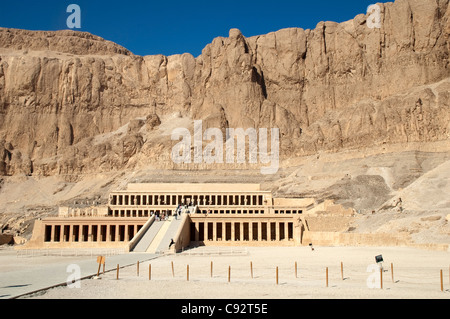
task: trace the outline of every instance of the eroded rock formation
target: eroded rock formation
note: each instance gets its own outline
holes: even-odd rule
[[[204,48],[201,55],[196,58],[189,54],[169,56],[137,56],[120,46],[87,33],[69,31],[47,32],[0,29],[0,175],[24,174],[33,175],[78,174],[160,164],[160,158],[154,155],[169,154],[172,144],[167,134],[158,138],[159,126],[173,118],[203,119],[206,127],[261,128],[279,127],[281,132],[281,150],[283,158],[314,154],[320,151],[336,151],[403,142],[424,142],[450,139],[450,102],[449,58],[450,8],[448,0],[398,0],[394,3],[381,4],[381,29],[369,28],[364,13],[345,23],[320,22],[314,30],[286,29],[264,35],[247,38],[237,29],[231,29],[228,38],[218,37]]]

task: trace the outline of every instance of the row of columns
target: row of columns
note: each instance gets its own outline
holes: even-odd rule
[[[119,241],[122,237],[124,242],[131,240],[130,236],[133,237],[139,230],[142,225],[132,224],[109,224],[105,225],[99,224],[98,225],[90,224],[86,225],[64,224],[59,225],[53,224],[45,225],[44,230],[45,231],[44,238],[46,242],[94,242],[107,241],[105,242]],[[119,233],[121,228],[123,228],[123,234]],[[57,226],[59,229],[59,233],[56,232]],[[130,226],[132,227],[132,231],[130,233]],[[85,230],[87,225],[87,233]],[[95,234],[93,233],[95,228]]]
[[[149,217],[154,215],[152,214],[156,214],[158,216],[163,213],[164,214],[168,214],[172,215],[173,214],[173,210],[172,209],[152,210],[131,210],[127,209],[123,210],[118,209],[114,209],[112,210],[111,210],[109,215],[113,217]]]
[[[110,197],[110,205],[114,205],[127,206],[131,205],[135,206],[164,205],[170,205],[172,206],[180,204],[207,205],[266,205],[268,202],[264,203],[264,196],[256,194],[246,195],[239,194],[229,195],[218,194],[214,195],[183,195],[165,194],[156,195],[124,194],[112,194]]]
[[[192,240],[199,241],[205,241],[209,240],[216,241],[225,241],[229,239],[231,241],[242,241],[246,240],[251,241],[273,240],[277,241],[284,240],[292,240],[294,235],[293,222],[286,221],[282,222],[278,221],[274,222],[256,222],[252,221],[246,222],[236,222],[232,221],[228,222],[202,222],[198,221],[193,223],[195,228],[195,233]],[[236,224],[239,228],[239,236],[236,236]],[[222,229],[220,238],[217,233],[218,229]],[[209,233],[209,227],[212,223],[212,234]],[[200,228],[203,228],[203,236],[201,236]],[[227,234],[227,225],[231,226]],[[281,228],[283,231],[283,238],[281,238]],[[275,226],[275,230],[271,228]],[[272,238],[273,232],[275,236]]]

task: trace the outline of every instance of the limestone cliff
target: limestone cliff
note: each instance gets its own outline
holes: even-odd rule
[[[26,174],[30,175],[85,174],[149,166],[164,167],[161,157],[169,154],[172,144],[164,123],[192,123],[192,119],[201,119],[210,127],[231,127],[280,128],[282,158],[315,154],[322,151],[332,152],[405,142],[424,142],[448,140],[450,136],[450,76],[449,60],[450,8],[448,0],[398,0],[394,3],[381,4],[381,29],[367,27],[367,15],[361,14],[344,23],[320,22],[314,30],[291,28],[263,35],[245,38],[238,29],[231,29],[228,38],[219,37],[206,46],[198,58],[188,54],[169,56],[137,56],[120,46],[87,33],[68,31],[53,32],[0,29],[0,175]]]

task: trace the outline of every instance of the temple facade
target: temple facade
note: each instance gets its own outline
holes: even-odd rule
[[[272,245],[287,246],[302,245],[303,232],[308,229],[301,215],[315,204],[313,198],[277,198],[269,191],[262,191],[259,184],[199,184],[187,183],[171,184],[167,183],[143,184],[128,184],[126,190],[115,191],[109,194],[108,206],[94,206],[82,208],[60,207],[58,216],[35,221],[32,239],[22,247],[26,249],[79,248],[119,248],[129,251],[152,252],[169,250],[178,251],[189,246],[205,245],[230,246],[263,246]]]

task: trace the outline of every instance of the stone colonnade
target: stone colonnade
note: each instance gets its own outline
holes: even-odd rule
[[[223,218],[192,218],[190,233],[190,240],[194,242],[250,242],[273,241],[279,242],[282,241],[294,241],[295,234],[294,231],[294,222],[292,218],[280,219],[264,219],[258,220],[258,218],[245,219]]]
[[[46,221],[44,225],[44,242],[68,243],[79,242],[86,242],[90,243],[99,242],[129,242],[144,224],[147,220],[125,221],[104,220],[96,222],[84,220],[66,222],[62,221],[58,221],[52,222]]]
[[[111,206],[175,206],[179,204],[208,205],[259,205],[257,206],[272,204],[267,202],[267,198],[263,194],[257,193],[250,193],[208,194],[187,194],[189,193],[177,194],[169,193],[161,194],[113,193],[110,195],[109,204]]]

